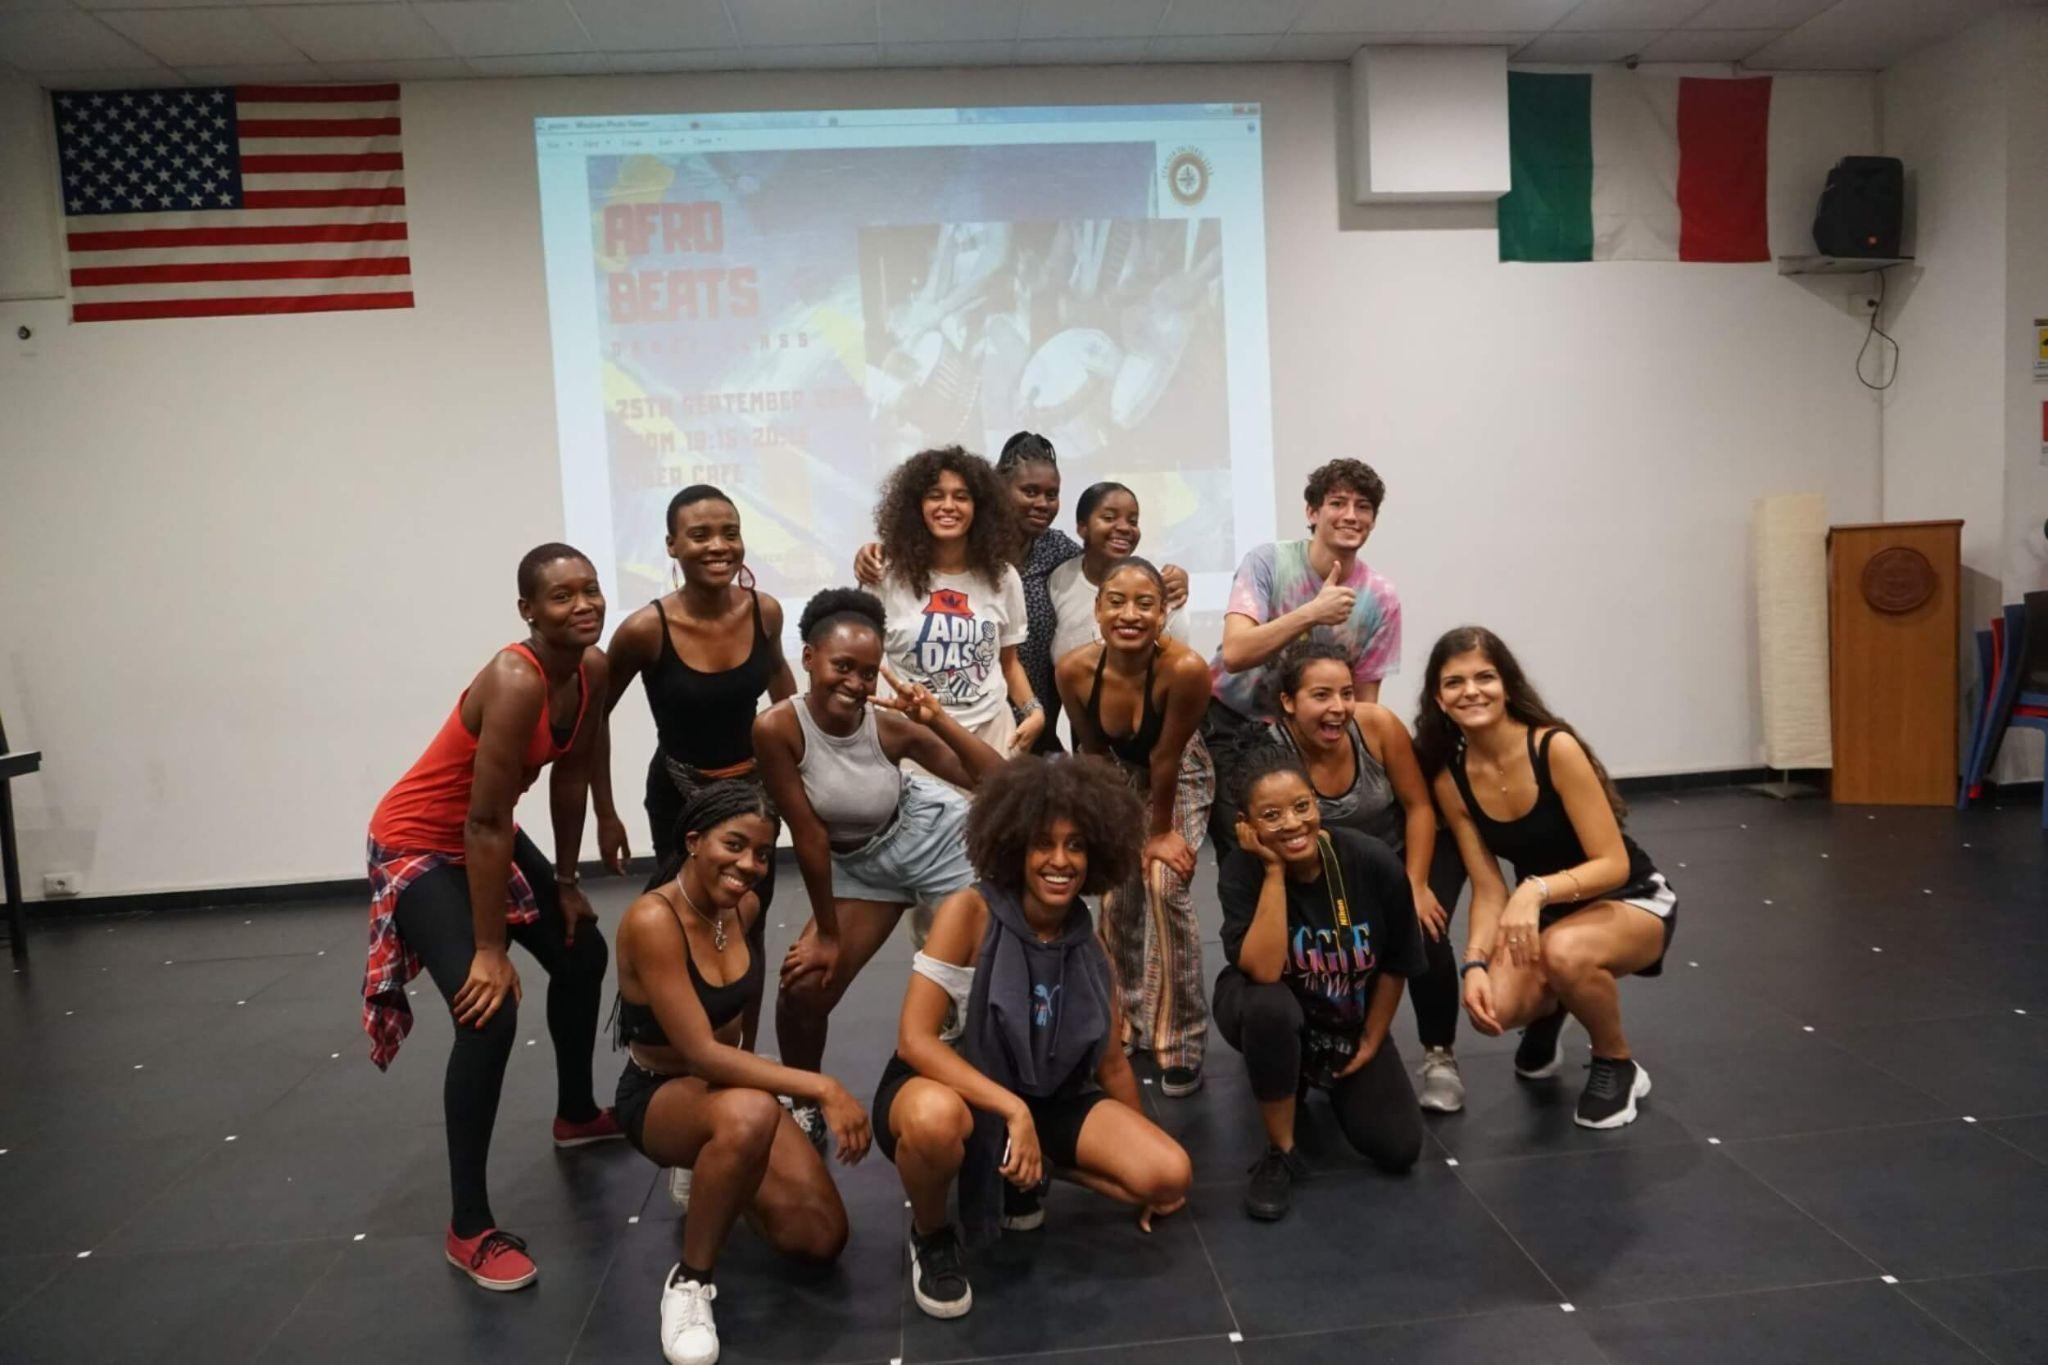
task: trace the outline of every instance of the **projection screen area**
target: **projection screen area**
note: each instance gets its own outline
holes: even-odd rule
[[[1199,601],[1220,601],[1240,553],[1274,534],[1260,119],[1256,103],[1153,106],[826,111],[536,119],[536,131],[567,538],[597,557],[611,599],[625,609],[671,588],[662,512],[678,488],[712,482],[730,493],[743,515],[750,564],[762,587],[793,601],[848,578],[853,551],[872,536],[872,507],[887,469],[922,447],[957,444],[993,457],[1014,430],[1046,434],[1060,451],[1068,527],[1078,491],[1102,478],[1128,483],[1142,504],[1145,554],[1189,569]]]

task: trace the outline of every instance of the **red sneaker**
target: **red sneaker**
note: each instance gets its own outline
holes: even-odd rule
[[[483,1289],[504,1292],[523,1288],[537,1278],[537,1266],[526,1252],[526,1244],[520,1237],[494,1228],[469,1239],[458,1238],[451,1227],[446,1232],[445,1251],[447,1260],[465,1273]]]
[[[553,1121],[553,1143],[559,1149],[571,1149],[625,1136],[611,1108],[604,1108],[591,1120],[578,1123],[568,1121],[558,1116]]]

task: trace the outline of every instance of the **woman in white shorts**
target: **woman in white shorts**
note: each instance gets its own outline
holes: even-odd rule
[[[970,789],[1004,757],[969,731],[921,686],[890,678],[896,698],[874,696],[882,671],[883,609],[874,595],[855,589],[831,589],[812,597],[798,622],[809,691],[771,707],[754,721],[753,736],[761,780],[786,821],[813,915],[783,961],[776,1004],[777,1036],[785,1065],[814,1072],[822,1065],[830,1012],[911,904],[936,901],[976,880],[965,851],[966,800],[953,786]],[[817,1141],[825,1134],[819,1114],[799,1104],[796,1118]],[[904,771],[911,762],[942,781]]]

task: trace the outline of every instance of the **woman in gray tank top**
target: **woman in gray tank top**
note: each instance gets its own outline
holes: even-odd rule
[[[1271,728],[1276,739],[1300,757],[1309,774],[1323,825],[1353,829],[1381,841],[1401,856],[1411,885],[1430,969],[1410,982],[1410,994],[1425,1055],[1419,1070],[1421,1107],[1437,1112],[1455,1112],[1463,1105],[1463,1086],[1453,1051],[1459,1004],[1455,956],[1447,935],[1448,920],[1464,884],[1463,868],[1449,839],[1439,840],[1436,813],[1406,728],[1394,713],[1374,703],[1356,701],[1349,657],[1333,640],[1311,637],[1288,647],[1277,662],[1279,718]]]
[[[966,799],[946,783],[970,789],[1004,762],[1003,756],[966,729],[919,687],[888,678],[896,697],[874,696],[882,671],[883,608],[873,595],[854,589],[831,589],[812,597],[798,621],[809,691],[763,711],[753,724],[753,740],[761,781],[787,823],[813,915],[782,963],[776,1003],[777,1036],[785,1065],[815,1072],[822,1064],[831,1010],[909,905],[949,895],[975,880],[965,852]],[[799,1106],[796,1117],[817,1142],[825,1133],[817,1113]],[[903,772],[910,760],[942,781]]]

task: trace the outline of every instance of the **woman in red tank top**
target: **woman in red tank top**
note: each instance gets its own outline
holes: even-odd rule
[[[386,1068],[412,1024],[405,986],[424,968],[448,1002],[456,1029],[443,1092],[454,1207],[445,1242],[447,1259],[487,1290],[517,1290],[538,1275],[521,1239],[496,1227],[488,1201],[484,1171],[504,1074],[517,1032],[521,984],[508,949],[516,941],[539,961],[550,978],[546,1014],[557,1067],[556,1147],[576,1147],[622,1134],[610,1110],[600,1110],[592,1096],[592,1058],[608,952],[577,876],[590,770],[598,750],[607,685],[605,657],[597,647],[606,608],[595,568],[580,552],[559,543],[538,546],[519,563],[517,604],[531,634],[496,654],[466,689],[426,751],[380,802],[370,824],[369,859],[373,899],[363,1015],[375,1063]],[[513,822],[515,803],[550,763],[554,865]]]

